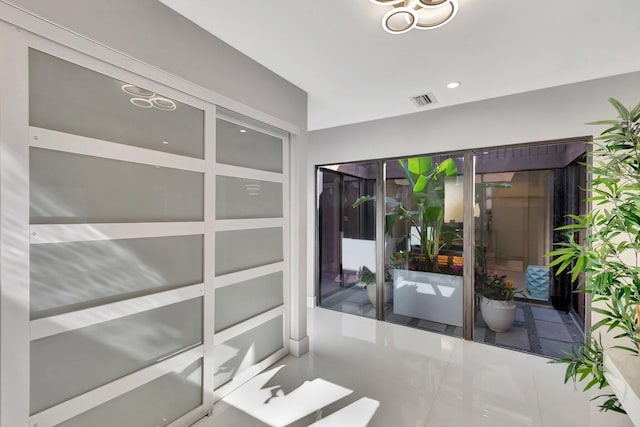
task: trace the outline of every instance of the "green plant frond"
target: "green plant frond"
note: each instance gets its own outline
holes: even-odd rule
[[[408,161],[403,159],[399,159],[398,162],[404,173],[406,178],[409,180],[411,186],[413,187],[415,184],[415,179],[413,174],[409,171],[408,166]]]
[[[366,202],[371,201],[375,201],[375,196],[367,195],[365,196],[360,197],[353,203],[352,207],[355,208]]]
[[[417,179],[414,186],[413,187],[413,192],[415,193],[419,193],[423,191],[426,187],[428,183],[428,180],[426,176],[422,175],[420,175]]]
[[[421,157],[415,157],[407,159],[407,167],[409,172],[414,176],[425,175],[431,173],[433,169],[433,161],[431,157],[427,156]]]
[[[458,170],[454,160],[452,158],[448,158],[439,164],[436,170],[436,174],[439,174],[444,173],[445,176],[453,176],[457,174]]]
[[[596,121],[585,123],[588,125],[617,125],[619,121],[615,120],[599,120],[601,121]]]
[[[609,101],[614,107],[618,112],[620,118],[625,122],[629,119],[629,110],[621,103],[616,99],[614,98],[609,98]]]

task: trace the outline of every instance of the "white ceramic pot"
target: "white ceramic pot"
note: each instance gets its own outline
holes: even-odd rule
[[[480,301],[480,308],[482,316],[485,322],[490,329],[497,332],[505,332],[510,329],[515,319],[515,312],[516,306],[513,301],[501,301],[489,299],[483,296]]]

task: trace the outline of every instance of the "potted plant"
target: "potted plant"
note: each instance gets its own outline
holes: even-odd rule
[[[367,294],[370,301],[372,305],[376,306],[376,278],[375,273],[371,271],[368,267],[363,265],[358,271],[358,278],[360,282],[366,289]],[[388,304],[391,293],[391,282],[385,279],[383,295],[384,295],[383,301]],[[388,275],[385,271],[385,277]]]
[[[439,252],[460,235],[444,222],[445,192],[445,178],[456,176],[458,172],[455,162],[451,157],[437,163],[432,156],[422,156],[398,160],[398,165],[404,176],[409,196],[403,200],[397,200],[392,197],[386,197],[385,238],[388,248],[393,249],[404,245],[404,249],[391,251],[387,258],[387,264],[393,266],[388,275],[393,282],[393,312],[398,314],[462,327],[462,268],[461,255],[446,263],[446,271],[439,261]],[[401,236],[393,237],[397,222],[405,220]],[[376,198],[372,196],[362,196],[354,203],[354,207]]]
[[[593,324],[589,331],[594,338],[555,362],[567,364],[565,380],[586,381],[585,391],[593,387],[601,389],[608,385],[604,368],[604,354],[607,350],[602,343],[601,331],[610,332],[615,343],[613,347],[637,356],[638,352],[640,326],[637,316],[637,310],[640,300],[640,103],[630,110],[614,99],[609,99],[619,116],[615,119],[592,123],[608,126],[593,145],[592,164],[586,165],[593,181],[589,192],[592,210],[584,215],[569,215],[575,223],[559,228],[566,232],[567,241],[556,245],[557,249],[546,255],[554,258],[549,266],[558,266],[556,274],[572,269],[572,281],[579,281],[580,291],[591,295],[593,304],[589,309],[601,318]],[[599,396],[606,399],[600,406],[601,410],[624,411],[617,397],[609,392]],[[581,242],[579,236],[585,236]]]
[[[526,298],[526,296],[523,290],[515,288],[513,281],[507,279],[507,275],[499,275],[492,272],[480,272],[475,279],[475,289],[476,295],[480,297],[480,308],[482,316],[485,322],[490,329],[497,332],[507,332],[511,327],[515,318],[515,312],[516,306],[514,302],[514,297],[518,294]]]
[[[363,265],[358,272],[358,278],[360,282],[364,285],[371,304],[375,306],[376,298],[376,292],[375,288],[376,278],[375,273],[371,271],[368,267]]]

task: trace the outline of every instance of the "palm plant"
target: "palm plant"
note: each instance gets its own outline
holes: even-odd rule
[[[584,215],[570,215],[574,222],[559,229],[566,231],[568,241],[556,245],[556,249],[546,255],[554,258],[549,266],[558,266],[557,274],[572,268],[572,281],[579,281],[579,290],[591,295],[593,304],[589,309],[600,316],[599,320],[591,326],[590,333],[598,336],[554,362],[567,364],[565,380],[586,381],[585,391],[594,387],[601,389],[609,385],[604,375],[603,363],[605,348],[602,343],[601,332],[611,333],[615,343],[613,347],[638,355],[640,325],[636,314],[640,301],[640,103],[630,110],[615,99],[609,99],[619,115],[616,119],[591,123],[608,126],[593,145],[592,162],[587,166],[592,178],[588,201],[592,202],[592,210]],[[615,394],[605,393],[595,398],[606,398],[600,406],[601,410],[625,412]],[[586,235],[582,243],[576,239],[577,233]]]

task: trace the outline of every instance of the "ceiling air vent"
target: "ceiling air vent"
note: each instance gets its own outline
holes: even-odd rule
[[[433,94],[433,93],[430,92],[425,94],[416,96],[410,98],[416,106],[421,107],[432,104],[437,103],[437,100]]]

